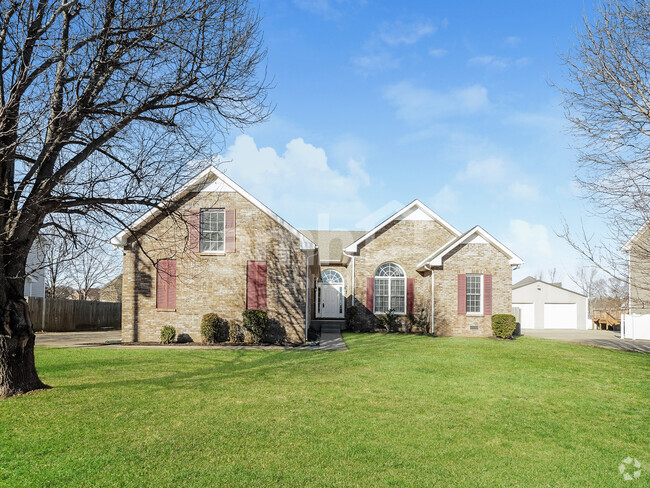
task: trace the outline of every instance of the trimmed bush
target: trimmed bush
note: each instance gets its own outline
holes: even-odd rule
[[[268,328],[268,316],[266,311],[258,310],[246,310],[242,313],[243,321],[243,327],[250,335],[251,342],[258,344],[262,342]]]
[[[346,327],[350,330],[355,330],[358,325],[357,320],[358,310],[356,306],[351,306],[346,309],[345,314]]]
[[[497,337],[505,339],[507,338],[511,338],[516,328],[516,319],[513,315],[507,314],[496,314],[492,316],[492,328],[494,333]]]
[[[424,334],[427,334],[429,329],[429,319],[427,314],[423,308],[418,316],[409,313],[408,318],[412,328],[420,329]]]
[[[162,327],[160,334],[160,339],[162,344],[169,344],[173,343],[176,337],[176,329],[172,326],[167,325]]]
[[[219,315],[215,313],[209,313],[204,315],[203,315],[201,323],[201,335],[204,343],[210,343],[226,342],[229,338],[229,328],[228,321],[219,317]]]
[[[245,339],[244,331],[241,325],[234,321],[231,321],[229,325],[229,341],[232,343],[243,343]]]
[[[386,331],[390,333],[393,332],[398,332],[400,325],[401,325],[395,313],[394,309],[390,309],[384,314],[379,316],[379,322],[382,327],[386,329]]]

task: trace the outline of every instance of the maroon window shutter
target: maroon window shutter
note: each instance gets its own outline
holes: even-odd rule
[[[374,278],[367,278],[367,287],[366,308],[372,313],[374,313]]]
[[[167,304],[166,308],[172,309],[176,309],[176,260],[166,260],[167,262]]]
[[[200,249],[200,209],[194,209],[189,211],[189,247],[191,252],[199,253]]]
[[[249,261],[247,265],[247,309],[254,310],[267,310],[267,262],[261,262]]]
[[[156,308],[162,309],[167,308],[167,295],[168,297],[167,287],[168,283],[166,279],[167,271],[167,260],[159,260],[157,264],[156,283]]]
[[[492,275],[483,275],[483,281],[484,289],[483,293],[484,305],[484,315],[492,315]]]
[[[407,314],[413,314],[414,308],[414,278],[407,278],[407,293],[406,302]]]
[[[458,274],[458,315],[466,315],[466,274]]]
[[[234,253],[236,250],[236,212],[234,209],[230,210],[227,209],[225,212],[225,224],[226,228],[225,239],[225,251],[228,253]]]
[[[257,262],[257,296],[258,310],[267,311],[267,262]]]

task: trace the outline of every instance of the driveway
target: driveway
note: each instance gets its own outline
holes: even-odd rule
[[[592,346],[616,349],[626,351],[646,353],[650,353],[650,341],[642,340],[624,340],[620,338],[620,332],[605,331],[597,330],[560,330],[538,329],[522,329],[522,335],[526,337],[532,337],[570,342],[574,342]]]
[[[91,331],[69,332],[54,332],[36,333],[35,346],[58,347],[84,347],[101,346],[106,345],[107,341],[119,341],[121,338],[121,330],[111,330],[107,331]]]

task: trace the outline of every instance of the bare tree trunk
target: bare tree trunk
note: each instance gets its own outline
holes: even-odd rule
[[[8,299],[3,307],[3,328],[0,338],[0,398],[23,394],[31,391],[48,388],[40,379],[36,371],[34,355],[35,336],[25,299],[21,297]],[[9,290],[4,290],[12,292],[14,287]]]

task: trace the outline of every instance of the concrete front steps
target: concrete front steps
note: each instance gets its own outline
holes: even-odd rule
[[[312,325],[315,329],[320,330],[320,338],[319,349],[324,350],[347,350],[347,347],[341,336],[341,329],[345,324],[345,320],[327,320],[321,319],[312,321]]]

